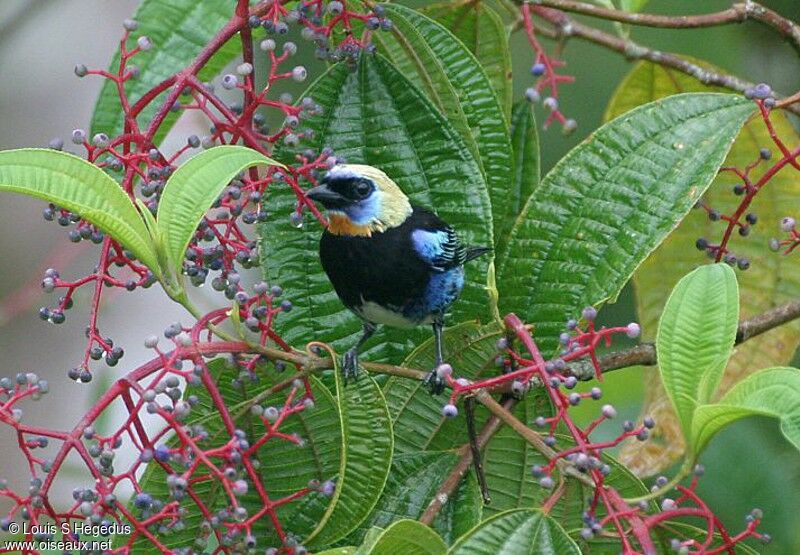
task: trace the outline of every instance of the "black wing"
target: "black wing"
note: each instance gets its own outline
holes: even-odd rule
[[[419,207],[414,207],[414,212],[408,222],[411,227],[409,232],[414,250],[436,271],[442,272],[462,265],[471,260],[492,250],[487,247],[468,247],[463,244],[454,228],[426,209]]]

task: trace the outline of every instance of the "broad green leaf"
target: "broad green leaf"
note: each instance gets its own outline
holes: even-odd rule
[[[441,415],[443,400],[432,396],[419,384],[408,379],[391,378],[384,387],[394,424],[396,452],[413,456],[425,449],[446,450],[464,445],[468,440],[464,415],[449,419]],[[552,493],[541,488],[532,477],[530,470],[533,464],[546,464],[546,459],[510,428],[504,427],[497,432],[484,450],[483,461],[492,503],[483,508],[484,515],[515,508],[527,508],[539,506]],[[456,376],[470,378],[487,377],[498,371],[493,362],[498,353],[495,345],[502,332],[496,325],[480,326],[474,323],[465,323],[446,330],[443,337],[444,358],[454,367]],[[552,512],[561,521],[578,525],[588,491],[580,483],[570,481],[566,491]],[[608,484],[618,489],[623,496],[634,497],[648,493],[646,487],[623,467],[608,456],[604,460],[614,469],[607,479]],[[553,411],[540,390],[533,390],[514,408],[514,414],[524,422],[532,422],[536,416],[549,416]],[[425,368],[433,364],[433,343],[429,341],[418,347],[401,365],[408,367]],[[488,412],[479,405],[475,413],[479,429],[488,416]],[[559,435],[559,445],[568,445],[568,438]]]
[[[539,184],[540,180],[540,156],[538,132],[531,103],[523,100],[516,103],[513,108],[511,119],[511,139],[514,157],[514,174],[510,189],[511,197],[505,233],[497,239],[496,259],[501,259],[504,255],[508,240],[508,231]]]
[[[620,6],[622,10],[629,12],[638,12],[642,10],[649,1],[650,0],[620,0]]]
[[[612,0],[590,0],[590,2],[603,7],[610,9],[617,9],[612,1]]]
[[[512,152],[509,136],[508,120],[491,88],[489,79],[475,56],[454,36],[444,27],[421,13],[399,5],[386,5],[386,11],[393,23],[393,33],[389,35],[375,35],[382,50],[399,71],[426,94],[459,133],[478,161],[489,189],[491,199],[495,240],[502,236],[507,228],[509,198],[511,191],[508,186],[512,178]]]
[[[361,544],[365,533],[373,526],[384,528],[401,518],[419,519],[457,461],[457,455],[452,452],[420,452],[395,456],[383,493],[373,511],[344,542],[350,544]],[[454,509],[449,512],[450,518],[441,522],[441,526],[433,526],[444,537],[461,535],[457,531],[467,531],[480,521],[481,507],[480,497],[474,498],[464,495],[460,500],[457,493],[453,500],[444,507]]]
[[[474,471],[469,471],[449,501],[441,508],[432,525],[433,529],[444,539],[445,543],[449,545],[455,542],[458,538],[478,524],[482,520],[483,512],[483,498]]]
[[[232,179],[245,169],[255,165],[281,165],[254,150],[242,146],[222,145],[201,152],[184,163],[169,177],[160,200],[157,215],[159,237],[174,276],[180,275],[186,249],[202,218]]]
[[[344,538],[369,516],[379,499],[386,483],[392,460],[393,446],[392,426],[385,398],[380,388],[370,375],[362,374],[355,383],[345,385],[341,372],[335,367],[336,393],[341,431],[341,460],[333,499],[316,529],[303,541],[309,548],[324,547]]]
[[[531,509],[520,509],[500,513],[484,521],[463,537],[448,551],[448,555],[496,555],[501,553],[505,555],[566,555],[570,554],[581,555],[577,545],[567,534],[557,521],[540,511]]]
[[[459,136],[418,90],[383,58],[363,56],[356,72],[350,72],[344,64],[334,66],[311,86],[307,94],[324,107],[324,115],[309,119],[306,125],[315,132],[311,148],[332,147],[335,153],[353,163],[366,163],[383,169],[415,203],[435,209],[441,217],[456,228],[468,245],[492,245],[490,200],[480,169]],[[340,302],[318,262],[318,247],[321,228],[315,224],[297,230],[289,223],[289,215],[296,205],[296,196],[287,188],[272,187],[267,200],[274,217],[259,227],[264,277],[270,282],[281,284],[295,306],[277,329],[289,344],[302,344],[312,339],[328,342],[339,351],[353,345],[361,331],[361,324]],[[452,309],[457,319],[487,315],[487,295],[484,288],[488,256],[467,265],[465,289]],[[364,360],[401,358],[413,343],[430,334],[427,329],[409,333],[398,330],[379,331],[361,355]],[[291,153],[279,153],[278,160],[291,160]]]
[[[367,555],[372,547],[379,538],[382,533],[383,533],[384,529],[379,527],[371,527],[367,532],[361,545],[358,546],[356,550],[355,555]]]
[[[762,370],[748,377],[734,386],[717,404],[700,406],[696,411],[692,427],[692,443],[696,454],[700,452],[717,432],[727,425],[739,419],[753,415],[765,415],[780,419],[782,434],[800,451],[800,369],[785,367]]]
[[[712,401],[733,348],[738,323],[739,307],[738,287],[734,271],[726,264],[714,264],[699,267],[679,281],[666,303],[659,325],[656,342],[660,375],[683,428],[685,438],[690,438],[692,417],[696,407]]]
[[[584,306],[614,300],[633,272],[687,213],[713,179],[736,134],[752,111],[751,103],[740,97],[720,94],[683,94],[642,106],[604,125],[564,157],[542,181],[513,227],[508,249],[498,265],[498,280],[502,310],[514,312],[537,326],[537,341],[546,354],[555,350],[558,336],[568,318],[575,317]]]
[[[414,520],[403,519],[395,522],[382,533],[369,551],[369,555],[444,555],[447,550],[447,546],[438,534],[426,525]]]
[[[99,168],[83,159],[68,153],[47,149],[18,149],[0,152],[0,191],[7,191],[41,199],[78,214],[114,239],[132,253],[158,276],[160,271],[153,243],[139,213],[128,196],[115,181]]]
[[[506,426],[499,430],[486,447],[483,460],[492,503],[484,507],[484,515],[491,515],[511,509],[539,507],[552,495],[552,491],[541,487],[531,473],[532,465],[546,465],[549,461],[545,456],[536,450],[515,432]],[[593,490],[576,480],[567,477],[565,489],[557,502],[548,513],[567,529],[582,526],[581,518],[587,497],[591,497]],[[603,461],[611,467],[612,471],[606,479],[606,486],[615,488],[623,497],[637,497],[648,493],[647,487],[620,463],[608,455],[603,455]],[[537,416],[549,414],[541,410],[535,410],[535,404],[527,401],[517,406],[514,413],[522,422],[531,422]],[[557,434],[558,449],[571,448],[574,444],[569,436]]]
[[[777,234],[776,224],[800,195],[800,183],[793,168],[784,168],[773,177],[769,185],[760,191],[751,207],[760,219],[746,239],[735,235],[730,245],[737,255],[747,257],[752,264],[747,271],[738,273],[742,319],[754,316],[800,296],[800,266],[797,257],[777,255],[765,248],[770,237]],[[703,209],[690,212],[682,222],[634,274],[636,302],[644,340],[654,340],[658,320],[669,293],[680,278],[700,264],[708,262],[708,256],[692,247],[699,236],[718,241],[724,229],[724,222],[710,222]],[[651,415],[658,423],[651,441],[630,442],[623,446],[621,458],[638,473],[655,473],[667,467],[681,454],[682,432],[660,380],[654,378],[658,370],[642,368],[648,387],[642,414]],[[608,106],[606,118],[611,119],[641,104],[680,92],[711,92],[723,90],[704,85],[692,77],[649,63],[639,63],[621,84]],[[786,366],[800,343],[800,322],[791,322],[737,346],[726,369],[721,388],[723,392],[746,375],[766,366]],[[772,142],[763,121],[757,118],[745,123],[723,165],[742,168],[754,161],[761,147],[770,147]],[[736,175],[721,171],[705,194],[704,201],[725,214],[732,214],[742,199],[730,190],[737,182]],[[773,111],[770,118],[778,135],[787,144],[798,143],[798,136],[789,120],[780,111]],[[770,165],[763,162],[751,175],[757,180]]]
[[[335,477],[340,467],[341,433],[337,406],[328,389],[318,379],[310,378],[316,406],[294,414],[285,420],[279,431],[289,434],[297,434],[304,442],[300,445],[278,439],[268,441],[258,450],[259,476],[265,489],[273,500],[284,498],[306,487],[311,480],[325,481]],[[276,374],[271,367],[261,366],[257,368],[261,380],[254,385],[238,386],[233,384],[239,375],[240,368],[226,365],[222,358],[209,363],[209,367],[236,426],[246,432],[250,440],[261,436],[266,429],[249,414],[253,399],[286,376]],[[284,504],[277,509],[277,515],[287,530],[299,537],[304,537],[316,527],[331,500],[315,493],[303,498]],[[224,444],[230,440],[230,435],[206,388],[202,386],[189,386],[184,395],[196,395],[199,400],[186,420],[187,425],[202,424],[209,436],[207,447]],[[159,539],[168,547],[185,547],[204,535],[200,526],[204,517],[196,502],[188,497],[180,504],[188,510],[184,520],[187,527]],[[229,500],[215,479],[195,483],[190,490],[211,512],[229,506]],[[165,470],[158,463],[150,463],[140,481],[141,486],[158,499],[167,500],[169,496]],[[280,541],[269,519],[258,519],[252,532],[259,538],[259,546],[279,545]],[[251,513],[263,507],[262,503],[252,486],[249,493],[241,499]],[[260,401],[261,406],[281,407],[287,395],[283,391]],[[154,546],[142,536],[133,546],[133,553],[148,554]],[[206,467],[200,467],[195,476],[199,478],[209,473]],[[120,536],[120,546],[128,539]],[[131,504],[132,512],[139,513]]]
[[[135,37],[148,36],[154,45],[152,49],[138,53],[129,63],[138,66],[141,75],[136,79],[128,80],[125,86],[131,105],[152,88],[189,65],[232,17],[235,9],[235,1],[197,2],[193,0],[143,0],[133,17],[139,22],[139,28],[133,32],[128,44],[129,50],[135,46]],[[113,137],[123,132],[123,115],[116,84],[109,80],[105,80],[95,107],[91,124],[92,133],[103,132]],[[202,80],[211,79],[241,51],[239,38],[234,36],[199,70],[198,77]],[[163,93],[140,113],[137,119],[140,129],[144,131],[165,97]],[[158,144],[178,118],[178,114],[170,114],[154,138],[154,144]],[[109,66],[109,72],[117,73],[120,55],[118,50]]]
[[[446,400],[440,396],[432,396],[421,382],[392,376],[383,386],[393,423],[396,453],[412,454],[422,451],[435,451],[452,449],[467,443],[466,422],[462,411],[456,418],[445,418],[442,414],[442,407]],[[481,326],[473,322],[466,322],[445,330],[442,347],[445,360],[452,365],[456,376],[471,379],[493,375],[499,370],[493,365],[497,353],[496,342],[503,334],[502,328],[496,324]],[[428,339],[407,356],[401,366],[416,368],[434,368],[434,350],[433,339]],[[476,409],[476,421],[480,423],[486,420],[487,413],[481,406]]]
[[[490,80],[506,117],[510,116],[513,94],[511,76],[512,68],[507,33],[501,17],[485,3],[457,0],[452,2],[444,2],[422,7],[420,11],[440,23],[458,38],[475,56],[481,64]],[[515,15],[519,11],[515,9]]]
[[[514,105],[511,118],[511,138],[514,156],[514,176],[512,188],[512,200],[510,210],[514,218],[518,217],[526,202],[540,183],[540,159],[539,138],[532,105],[526,101],[520,101]]]
[[[316,555],[352,555],[356,553],[356,547],[352,546],[348,546],[344,547],[338,547],[317,552]]]

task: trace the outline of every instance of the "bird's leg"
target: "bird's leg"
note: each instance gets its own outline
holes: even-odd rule
[[[342,363],[342,371],[345,382],[350,378],[356,381],[358,372],[358,351],[363,345],[374,333],[377,329],[376,325],[370,322],[363,321],[363,331],[362,335],[355,346],[344,353]]]
[[[442,337],[443,323],[441,319],[435,319],[432,325],[434,336],[436,361],[433,370],[427,376],[425,380],[425,384],[429,389],[432,395],[441,394],[444,389],[444,380],[438,376],[437,371],[438,367],[444,362],[442,350]]]

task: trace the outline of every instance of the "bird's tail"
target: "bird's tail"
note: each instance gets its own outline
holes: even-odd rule
[[[470,261],[492,251],[492,248],[488,247],[467,247],[466,252],[465,263]]]

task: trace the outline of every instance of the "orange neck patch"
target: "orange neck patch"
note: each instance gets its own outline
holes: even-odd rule
[[[328,231],[335,235],[371,237],[373,230],[373,225],[358,225],[353,223],[347,216],[336,214],[329,214],[329,220]]]

